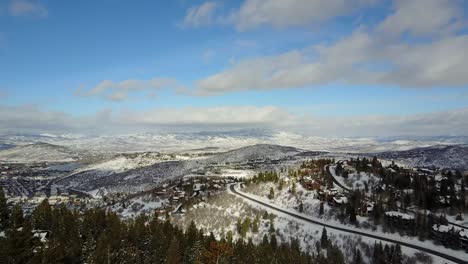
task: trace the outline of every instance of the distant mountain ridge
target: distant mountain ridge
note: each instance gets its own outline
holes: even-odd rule
[[[203,149],[207,147],[217,148],[215,152],[221,152],[258,144],[264,144],[285,145],[308,150],[350,153],[363,153],[397,151],[402,151],[420,147],[426,147],[438,145],[468,144],[468,137],[462,136],[417,137],[411,136],[406,137],[366,138],[332,138],[303,135],[281,131],[274,131],[266,129],[246,129],[233,131],[211,131],[176,133],[158,133],[152,134],[148,133],[127,135],[99,136],[63,135],[42,134],[38,135],[0,135],[0,142],[12,145],[22,145],[40,142],[44,142],[56,145],[66,146],[76,150],[83,150],[101,153],[130,152],[178,152]]]
[[[468,170],[468,145],[464,144],[460,145],[439,145],[421,148],[416,148],[404,151],[393,151],[378,153],[377,156],[382,158],[396,160],[402,160],[412,167],[429,167],[433,166],[441,168],[447,168]]]
[[[269,144],[257,144],[255,145],[243,147],[223,153],[214,156],[214,157],[207,159],[211,162],[237,162],[249,160],[264,159],[276,160],[284,158],[288,156],[293,156],[304,151],[293,147]]]

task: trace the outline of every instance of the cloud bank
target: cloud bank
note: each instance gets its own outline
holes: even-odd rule
[[[365,136],[397,136],[401,135],[424,136],[453,135],[467,135],[468,127],[468,108],[464,108],[439,112],[409,115],[372,115],[345,117],[325,117],[310,115],[301,115],[293,113],[284,108],[273,106],[242,106],[208,107],[156,108],[144,111],[121,111],[117,112],[107,109],[90,116],[83,116],[79,117],[60,112],[45,111],[35,106],[0,106],[0,133],[69,133],[92,134],[108,134],[146,132],[152,132],[161,130],[178,132],[216,130],[227,130],[253,128],[263,128],[294,132],[306,135],[333,137]]]
[[[132,92],[150,91],[149,95],[155,92],[154,91],[160,90],[164,88],[172,88],[176,87],[177,83],[176,79],[166,78],[155,78],[148,80],[130,79],[118,82],[115,82],[111,80],[104,80],[95,86],[87,90],[82,86],[81,86],[75,91],[75,95],[81,97],[87,97],[100,96],[108,100],[116,102],[123,101],[129,98],[129,94]]]
[[[468,35],[458,33],[468,25],[463,17],[461,1],[439,0],[396,0],[390,14],[373,28],[360,26],[350,35],[334,43],[326,43],[271,56],[245,59],[222,71],[195,82],[194,93],[198,95],[213,95],[236,91],[279,89],[315,86],[338,82],[346,84],[381,85],[415,88],[442,87],[456,87],[468,85],[468,77],[464,69],[468,68]],[[321,5],[323,1],[297,1],[287,2],[270,0],[266,1],[247,0],[238,12],[250,18],[242,19],[241,29],[267,22],[273,25],[286,26],[309,23],[302,14],[311,9],[314,10],[313,5]],[[334,17],[351,8],[350,1],[327,1],[323,10],[323,17]],[[371,4],[372,1],[358,1],[357,6]],[[284,18],[276,13],[284,9]],[[327,4],[332,11],[327,12]]]

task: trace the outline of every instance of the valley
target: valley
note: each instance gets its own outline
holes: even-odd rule
[[[52,144],[34,143],[0,151],[1,184],[10,205],[20,204],[26,214],[34,212],[35,208],[45,202],[56,208],[64,207],[81,212],[98,208],[113,212],[126,222],[144,215],[153,215],[162,220],[169,220],[184,231],[191,223],[220,239],[228,237],[232,240],[251,240],[256,244],[261,243],[264,236],[274,236],[283,244],[297,237],[301,250],[313,253],[324,229],[328,232],[330,243],[342,251],[345,258],[352,258],[358,249],[363,260],[371,261],[377,243],[400,246],[405,263],[415,262],[426,263],[428,259],[435,263],[446,261],[457,263],[467,263],[468,239],[465,182],[468,176],[464,157],[465,145],[431,146],[400,151],[367,153],[336,152],[330,149],[319,150],[267,144],[257,144],[224,151],[214,147],[163,152],[90,152]],[[351,240],[355,247],[348,247]]]

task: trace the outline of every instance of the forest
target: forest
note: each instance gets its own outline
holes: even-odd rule
[[[51,207],[46,199],[29,215],[24,214],[20,205],[9,206],[0,188],[0,247],[2,251],[0,255],[0,263],[169,263],[308,263],[344,263],[343,253],[327,239],[325,228],[322,234],[321,243],[317,243],[317,252],[302,253],[298,239],[286,243],[279,243],[274,233],[264,236],[261,244],[254,244],[251,239],[239,239],[234,241],[231,233],[216,240],[214,235],[198,229],[193,222],[185,231],[171,224],[169,213],[164,216],[152,215],[141,215],[131,220],[124,220],[112,212],[101,209],[91,209],[84,212],[71,211],[65,207]]]

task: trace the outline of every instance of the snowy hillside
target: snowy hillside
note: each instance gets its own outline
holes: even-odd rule
[[[448,145],[468,143],[468,138],[462,137],[403,138],[403,137],[382,139],[378,138],[331,138],[308,136],[279,131],[257,130],[239,130],[241,131],[221,132],[175,133],[145,134],[102,136],[44,135],[8,135],[0,136],[0,141],[6,144],[21,145],[39,142],[46,142],[52,144],[66,146],[75,149],[97,152],[139,152],[143,151],[164,152],[181,152],[194,150],[203,152],[220,152],[257,144],[274,144],[290,146],[308,150],[323,151],[365,153],[391,151],[401,151],[421,147],[427,147],[437,145]]]
[[[150,189],[165,181],[183,176],[189,173],[190,169],[194,168],[196,162],[180,161],[169,161],[153,164],[154,165],[133,169],[118,173],[114,173],[111,171],[99,171],[95,170],[82,172],[59,181],[58,184],[81,190],[90,191],[102,188],[104,188],[112,192],[135,192]]]
[[[38,143],[22,146],[20,146],[6,150],[0,151],[0,161],[9,162],[27,163],[30,162],[70,162],[78,160],[80,155],[76,152],[66,147],[54,145],[46,143]]]
[[[105,188],[114,191],[122,191],[131,192],[143,190],[154,187],[164,181],[193,174],[194,171],[203,172],[210,163],[238,162],[259,159],[270,159],[275,160],[280,159],[298,154],[301,151],[295,148],[275,145],[268,145],[262,144],[241,148],[223,153],[216,154],[206,159],[195,158],[187,160],[182,159],[166,161],[157,154],[146,153],[142,154],[134,154],[131,159],[128,154],[116,157],[112,159],[95,163],[81,168],[74,174],[58,182],[58,184],[81,190],[90,191],[101,188]],[[215,176],[232,176],[247,177],[253,173],[249,171],[238,171],[222,170]]]
[[[406,164],[413,167],[417,166],[422,167],[429,167],[433,166],[442,168],[463,169],[468,169],[468,145],[455,145],[451,146],[436,146],[424,148],[418,148],[406,151],[396,151],[380,153],[377,155],[381,158],[401,161]]]
[[[263,159],[278,160],[290,156],[294,156],[302,151],[293,147],[289,147],[276,145],[262,144],[256,144],[258,145],[249,146],[230,151],[220,154],[208,159],[210,163],[211,162],[237,162],[250,160]]]

